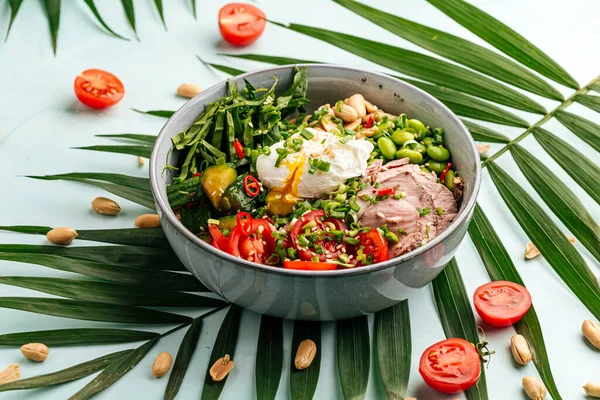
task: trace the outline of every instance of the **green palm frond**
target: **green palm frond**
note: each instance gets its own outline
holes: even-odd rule
[[[92,13],[103,28],[113,36],[121,39],[129,41],[129,39],[118,34],[111,29],[101,16],[94,2],[94,0],[84,0],[84,1],[89,8]]]
[[[11,9],[11,13],[10,20],[6,35],[5,40],[7,40],[12,26],[19,10],[23,0],[9,0],[9,4]]]
[[[271,400],[275,399],[281,377],[283,364],[283,328],[281,319],[263,315],[261,319],[258,341],[255,365],[255,377],[257,400]]]
[[[370,353],[370,342],[368,321],[366,316],[343,320],[336,322],[337,362],[339,377],[343,394],[345,399],[363,399],[366,392],[369,374],[371,354]]]
[[[295,400],[312,399],[314,395],[319,378],[321,362],[321,322],[315,322],[296,320],[294,324],[292,342],[290,372],[290,380],[289,384],[290,388],[291,399]],[[310,367],[303,370],[298,370],[295,366],[294,362],[297,351],[301,342],[308,339],[311,340],[316,344],[316,353]]]

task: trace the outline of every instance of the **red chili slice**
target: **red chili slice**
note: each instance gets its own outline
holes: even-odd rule
[[[191,176],[194,177],[199,177],[203,175],[200,173],[195,173]]]
[[[225,237],[216,224],[209,224],[208,226],[209,232],[213,238],[212,242],[212,246],[220,250],[226,251],[228,243],[227,244],[228,239]]]
[[[452,166],[452,162],[449,162],[445,168],[440,176],[440,182],[442,182],[443,184],[447,172],[449,171]]]
[[[246,212],[239,212],[236,217],[237,223],[238,224],[235,226],[239,226],[243,234],[248,235],[252,232],[252,218],[250,214]]]
[[[395,190],[394,188],[382,188],[377,191],[377,195],[379,196],[390,195],[394,195],[396,191]]]
[[[365,123],[365,128],[367,128],[367,129],[371,127],[374,121],[374,114],[372,113],[368,115],[370,116],[369,117],[366,124]]]
[[[237,154],[240,159],[246,158],[243,151],[243,148],[240,142],[236,139],[234,142],[234,147]]]
[[[260,185],[258,180],[253,176],[249,174],[244,178],[243,186],[245,191],[249,196],[253,197],[257,196],[260,192]]]

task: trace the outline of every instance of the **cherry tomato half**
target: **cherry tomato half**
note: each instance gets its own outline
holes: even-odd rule
[[[75,80],[74,85],[75,93],[79,100],[86,105],[93,108],[100,109],[112,106],[120,101],[124,95],[124,86],[118,78],[110,73],[99,69],[89,69],[82,72]]]
[[[267,259],[271,256],[275,248],[275,240],[272,235],[273,227],[267,221],[260,219],[252,219],[252,226],[250,234],[245,234],[242,228],[239,224],[235,226],[228,237],[228,241],[227,252],[232,255],[250,261],[261,263],[265,263]]]
[[[363,251],[366,256],[371,256],[373,264],[385,261],[389,259],[389,253],[387,241],[383,238],[377,229],[372,229],[368,232],[361,232],[358,236],[359,241],[360,241],[359,245],[364,247]]]
[[[325,223],[325,221],[333,223],[337,230],[347,230],[346,224],[340,219],[329,218],[325,219],[325,210],[315,210],[307,213],[297,220],[292,229],[290,235],[292,245],[298,252],[299,258],[304,261],[312,261],[314,257],[318,257],[320,262],[325,262],[328,258],[335,260],[342,252],[343,244],[339,244],[333,240],[325,240],[327,236],[333,236],[324,232],[329,229]],[[303,234],[302,228],[313,221],[317,224],[310,232],[315,232],[325,233],[322,238],[321,240],[313,240],[307,248],[303,247],[299,244],[299,235]],[[322,248],[323,252],[319,254],[316,253],[317,248]]]
[[[266,16],[261,10],[254,6],[249,4],[235,3],[230,3],[219,10],[219,27],[222,37],[228,42],[233,45],[242,47],[250,44],[257,40],[265,29],[266,21]]]
[[[301,261],[284,261],[284,268],[288,269],[301,270],[336,270],[336,264],[334,263],[323,262]]]
[[[474,292],[474,304],[477,312],[485,322],[493,326],[500,327],[508,326],[513,324],[521,319],[529,309],[532,303],[530,294],[525,287],[516,283],[508,281],[494,281],[481,286]]]
[[[434,389],[446,393],[457,393],[468,389],[478,382],[481,372],[481,366],[478,352],[473,344],[463,339],[457,338],[451,338],[436,343],[425,350],[422,355],[420,360],[419,371],[425,382]]]

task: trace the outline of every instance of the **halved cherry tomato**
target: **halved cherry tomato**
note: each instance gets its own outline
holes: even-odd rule
[[[233,45],[242,47],[250,44],[257,40],[265,29],[266,21],[266,16],[261,10],[254,6],[249,4],[235,3],[230,3],[219,10],[219,27],[222,37],[228,42]]]
[[[119,102],[124,95],[124,86],[118,78],[109,72],[97,69],[89,69],[82,72],[75,80],[74,85],[75,93],[80,101],[90,107],[98,109],[109,107]]]
[[[373,264],[385,261],[389,259],[389,253],[387,241],[383,237],[377,229],[372,229],[367,232],[361,232],[358,236],[359,242],[360,240],[359,246],[363,246],[364,248],[363,252],[368,256],[371,256]]]
[[[248,235],[244,233],[239,223],[234,228],[231,232],[228,238],[228,245],[226,251],[231,255],[251,261],[259,263],[265,263],[267,259],[271,256],[275,248],[275,240],[272,235],[274,228],[267,221],[260,219],[252,219],[251,231]]]
[[[457,393],[468,389],[478,382],[481,372],[481,366],[478,352],[473,344],[463,339],[457,338],[451,338],[436,343],[425,350],[422,355],[420,360],[419,371],[425,382],[434,389],[446,393]]]
[[[236,219],[237,223],[236,226],[239,226],[243,234],[248,235],[251,233],[252,229],[252,218],[250,214],[246,212],[240,212],[236,215]]]
[[[209,232],[212,237],[212,246],[220,250],[226,251],[228,247],[228,238],[224,236],[216,224],[209,224],[208,226]]]
[[[525,287],[516,283],[508,281],[494,281],[481,286],[474,292],[474,304],[478,313],[485,322],[493,326],[502,327],[512,325],[521,319],[529,309],[532,303],[530,294]]]
[[[301,261],[284,261],[284,268],[288,269],[301,270],[336,270],[336,263],[323,262]]]
[[[325,233],[329,228],[324,222],[332,222],[337,230],[347,230],[346,224],[340,219],[329,218],[325,219],[325,210],[315,210],[307,213],[297,220],[290,233],[290,237],[294,248],[298,250],[299,259],[306,261],[312,261],[314,257],[318,257],[319,261],[324,262],[328,259],[335,260],[342,252],[342,248],[344,248],[344,243],[340,244],[333,240],[325,240],[327,237],[332,238],[331,234]],[[315,240],[311,242],[308,248],[300,246],[298,242],[298,235],[303,234],[302,227],[313,221],[317,222],[314,231],[325,231],[322,240]],[[317,254],[317,248],[323,248],[322,254]]]

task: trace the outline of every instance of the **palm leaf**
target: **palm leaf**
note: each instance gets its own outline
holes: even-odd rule
[[[178,392],[182,383],[193,355],[197,346],[201,332],[202,322],[202,318],[196,318],[187,331],[180,345],[165,391],[164,400],[170,400],[174,399]]]
[[[90,150],[95,151],[115,153],[121,154],[125,154],[144,157],[149,158],[151,154],[152,150],[152,146],[138,145],[94,145],[96,146],[75,147],[74,149]]]
[[[155,5],[165,30],[167,30],[166,21],[165,23],[164,14],[164,9],[163,5],[162,0],[154,0]]]
[[[382,43],[332,31],[298,24],[289,24],[286,28],[326,42],[368,60],[398,72],[452,89],[479,97],[494,102],[534,113],[545,114],[545,110],[542,106],[516,91],[480,74],[436,58]]]
[[[152,269],[187,271],[173,251],[168,250],[137,246],[76,246],[63,247],[51,245],[0,244],[0,253],[31,253],[52,254],[68,258],[94,261],[106,264],[130,267],[140,267]]]
[[[275,399],[281,376],[283,363],[283,334],[282,319],[263,315],[261,318],[261,322],[258,340],[257,352],[255,364],[255,376],[257,400],[271,400]]]
[[[57,42],[57,37],[59,28],[60,16],[61,0],[44,0],[44,3],[48,20],[51,38],[53,51],[56,56]]]
[[[427,50],[505,82],[548,98],[561,101],[563,97],[559,92],[545,81],[518,64],[490,50],[466,40],[444,32],[376,9],[352,0],[333,0],[338,4],[369,20],[375,24]]]
[[[152,332],[122,329],[98,328],[70,328],[63,329],[35,331],[12,333],[0,335],[0,346],[20,346],[24,343],[36,343],[40,342],[50,346],[61,346],[122,343],[142,341],[151,339],[159,336],[158,333]]]
[[[391,307],[376,313],[374,326],[375,346],[381,378],[389,399],[403,399],[406,393],[410,373],[411,351],[412,347],[410,319],[408,301],[406,300]]]
[[[555,224],[525,191],[504,171],[492,161],[488,167],[492,179],[506,204],[525,232],[548,262],[563,281],[590,311],[596,318],[600,318],[600,287],[596,278],[579,253]]]
[[[197,18],[197,13],[196,0],[190,0],[192,10],[194,18],[198,19]]]
[[[579,84],[566,71],[539,49],[526,39],[510,28],[490,15],[462,0],[426,0],[431,4],[472,32],[504,53],[528,67],[551,79],[568,87],[577,89]]]
[[[92,13],[100,24],[105,30],[115,37],[128,41],[129,41],[129,39],[118,34],[111,29],[103,19],[100,14],[94,2],[94,0],[83,0],[90,9]]]
[[[214,298],[194,295],[182,292],[166,289],[157,290],[154,287],[103,282],[43,277],[4,276],[0,280],[0,284],[11,285],[42,292],[72,299],[119,305],[172,307],[216,307],[226,303],[221,300]]]
[[[462,121],[469,130],[474,140],[477,141],[493,143],[509,143],[510,139],[504,135],[490,129],[477,124],[470,121],[462,119]]]
[[[210,63],[206,65],[208,65],[220,71],[231,75],[234,76],[240,75],[246,72],[246,71],[241,70],[230,67],[217,64]]]
[[[561,110],[557,110],[554,114],[557,120],[561,123],[577,136],[591,146],[597,151],[600,152],[600,125],[594,123],[588,120],[574,114]]]
[[[485,121],[511,126],[527,128],[530,125],[523,119],[489,103],[451,89],[425,83],[401,77],[397,77],[427,92],[438,99],[454,112],[458,115],[475,119]]]
[[[584,206],[577,197],[548,167],[519,145],[513,145],[511,149],[511,153],[517,164],[529,182],[534,188],[553,212],[590,252],[595,257],[600,261],[600,228]]]
[[[77,380],[102,370],[119,359],[130,354],[132,350],[125,350],[113,353],[58,371],[25,379],[18,380],[0,385],[0,392],[14,390],[20,390],[33,389],[53,386]]]
[[[186,322],[191,319],[185,316],[144,308],[75,300],[48,298],[18,297],[0,297],[0,307],[48,315],[65,318],[105,322],[133,323],[142,324],[168,324]]]
[[[216,400],[218,399],[229,376],[218,382],[213,381],[209,373],[212,366],[218,359],[225,356],[225,354],[229,354],[232,360],[236,361],[234,355],[238,335],[241,315],[241,308],[233,304],[229,310],[222,323],[216,338],[207,368],[201,399],[204,400]]]
[[[436,304],[444,331],[447,338],[462,338],[474,344],[479,342],[477,327],[461,274],[454,258],[453,258],[432,283],[433,290]],[[464,392],[469,400],[478,399],[487,399],[488,397],[484,369],[482,368],[480,377],[476,385]]]
[[[137,36],[136,26],[135,13],[134,9],[133,0],[121,0],[122,5],[127,18],[131,27],[136,35]]]
[[[23,0],[9,0],[9,4],[11,9],[11,13],[10,20],[5,39],[5,41],[7,40],[12,26]]]
[[[495,281],[505,280],[524,285],[523,281],[504,246],[480,206],[476,204],[472,221],[469,226],[469,234],[476,247],[490,278]],[[517,332],[525,337],[531,349],[533,362],[553,399],[557,400],[561,399],[552,374],[539,320],[533,305],[524,317],[514,325]]]
[[[257,54],[240,54],[218,53],[218,55],[241,59],[273,64],[278,65],[303,64],[326,64],[318,61],[313,61],[294,58],[274,56],[265,55]]]
[[[63,271],[71,272],[109,281],[126,284],[145,285],[155,288],[169,289],[187,291],[206,291],[207,289],[191,275],[159,270],[149,270],[142,268],[113,266],[91,261],[71,259],[49,254],[33,254],[21,253],[17,254],[9,253],[0,253],[0,260],[19,262],[39,265]]]
[[[294,323],[291,353],[290,378],[290,394],[292,400],[310,400],[313,398],[319,378],[321,355],[321,323],[317,321],[308,321],[296,320]],[[299,346],[302,341],[307,339],[312,340],[316,345],[316,354],[309,368],[302,370],[296,369],[294,361]]]
[[[136,349],[131,351],[113,362],[89,383],[76,393],[76,394],[69,398],[69,400],[81,400],[88,399],[97,393],[103,390],[111,385],[136,366],[141,360],[152,348],[157,342],[159,338],[155,338],[142,345]]]
[[[54,175],[32,176],[26,176],[26,177],[35,179],[46,180],[72,180],[78,182],[82,179],[87,180],[97,180],[109,182],[118,185],[147,191],[151,191],[150,183],[148,178],[142,178],[120,174],[87,172],[77,172],[73,173],[59,174]]]
[[[144,229],[134,228],[127,228],[123,229],[93,230],[77,230],[78,234],[77,239],[117,244],[141,246],[154,248],[171,249],[171,248],[161,228],[148,228]],[[18,225],[16,226],[0,226],[0,230],[4,230],[22,233],[46,235],[52,228],[43,226],[26,226]]]
[[[593,198],[596,202],[600,204],[600,167],[594,163],[565,141],[560,139],[544,129],[538,128],[534,128],[533,133],[535,138],[538,142],[567,173]]]
[[[176,111],[162,110],[155,110],[145,111],[134,109],[133,110],[139,113],[166,118],[170,118],[175,112]]]
[[[584,95],[580,94],[580,95],[575,96],[574,100],[579,103],[597,112],[600,112],[600,96],[588,95]]]
[[[101,134],[99,135],[94,135],[97,137],[109,138],[118,139],[129,139],[143,142],[145,143],[154,144],[156,140],[156,135],[132,134]]]
[[[366,391],[369,376],[370,360],[370,342],[369,335],[368,320],[366,316],[362,316],[355,318],[337,321],[336,326],[337,356],[337,362],[342,391],[345,399],[354,399],[359,400],[364,398]]]

